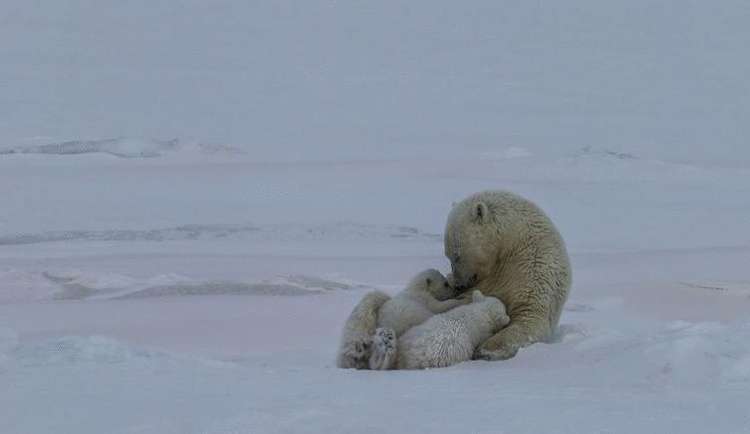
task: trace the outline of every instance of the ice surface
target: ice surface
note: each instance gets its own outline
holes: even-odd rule
[[[747,433],[750,426],[750,181],[748,57],[750,8],[743,2],[522,2],[492,1],[334,2],[144,1],[8,1],[0,18],[0,368],[0,433],[269,433],[370,432]],[[535,201],[554,219],[569,246],[575,282],[556,335],[504,362],[468,362],[450,368],[415,372],[345,371],[333,367],[340,328],[355,303],[369,290],[399,291],[413,274],[428,267],[447,271],[441,235],[452,202],[484,188],[510,189]]]
[[[143,158],[160,156],[162,152],[175,149],[179,144],[179,140],[161,141],[152,141],[122,138],[115,139],[95,140],[77,140],[33,146],[22,146],[4,149],[0,149],[0,155],[17,153],[28,154],[72,155],[90,153],[105,153],[120,157],[134,158],[139,157]]]
[[[339,222],[323,225],[257,225],[199,224],[185,225],[176,227],[144,230],[111,230],[89,231],[84,230],[47,232],[36,234],[20,234],[0,237],[0,245],[15,245],[65,241],[164,241],[233,238],[250,242],[254,241],[319,240],[330,238],[338,240],[368,240],[394,238],[409,240],[425,240],[430,241],[441,240],[441,235],[425,233],[414,227],[389,225],[369,225],[346,222]]]
[[[651,160],[636,154],[619,155],[604,148],[589,148],[561,156],[512,152],[492,157],[372,162],[315,162],[255,163],[247,156],[173,152],[153,159],[117,159],[94,155],[7,155],[0,157],[0,186],[7,195],[0,235],[0,432],[228,433],[233,432],[401,432],[405,431],[460,432],[744,432],[749,423],[745,404],[750,396],[750,287],[747,271],[750,243],[746,233],[750,192],[745,170]],[[341,325],[355,303],[369,289],[396,291],[416,272],[431,266],[447,270],[440,233],[451,202],[488,186],[513,189],[536,200],[555,219],[568,242],[574,266],[574,288],[555,337],[526,349],[509,362],[473,362],[426,372],[358,372],[335,369],[333,362]],[[294,194],[272,194],[294,185]],[[33,409],[50,408],[41,419]]]
[[[244,153],[239,148],[229,145],[222,145],[195,143],[190,141],[182,141],[176,138],[168,140],[159,140],[130,137],[119,137],[121,138],[77,140],[39,144],[40,137],[23,140],[21,145],[0,147],[0,155],[25,154],[73,155],[99,153],[124,158],[151,158],[160,157],[168,153],[178,151],[205,154],[205,155],[220,154],[232,155]]]

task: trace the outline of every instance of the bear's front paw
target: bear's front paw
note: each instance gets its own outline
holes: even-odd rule
[[[491,349],[482,347],[477,348],[474,353],[472,358],[475,360],[484,360],[489,361],[506,360],[511,358],[515,356],[518,351],[518,347],[505,346],[502,346]]]

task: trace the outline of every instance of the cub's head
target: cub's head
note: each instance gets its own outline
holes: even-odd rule
[[[500,252],[499,223],[496,215],[497,211],[480,197],[474,196],[454,205],[447,222],[444,239],[444,253],[451,263],[454,284],[460,292],[475,286],[491,274]]]
[[[423,290],[439,300],[447,300],[456,296],[456,292],[444,275],[437,270],[433,269],[429,269],[420,273],[412,279],[409,285],[412,288],[417,288]]]
[[[510,319],[506,312],[505,305],[497,298],[489,296],[484,296],[480,291],[476,290],[472,292],[472,303],[479,303],[483,305],[490,317],[494,325],[496,330],[498,330],[509,324]]]

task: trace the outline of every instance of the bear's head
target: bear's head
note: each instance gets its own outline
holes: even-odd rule
[[[444,243],[445,255],[450,260],[452,271],[452,279],[457,290],[462,291],[473,287],[491,274],[496,267],[496,262],[500,252],[501,242],[499,238],[499,223],[495,217],[495,212],[489,204],[480,197],[474,196],[454,205],[448,218],[445,232]]]
[[[441,301],[453,298],[456,296],[456,292],[452,285],[448,281],[444,275],[437,270],[433,269],[428,269],[418,274],[412,281],[410,285],[421,288],[432,296]]]

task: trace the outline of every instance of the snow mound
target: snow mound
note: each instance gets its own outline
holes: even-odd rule
[[[213,280],[198,280],[172,273],[156,275],[148,278],[139,278],[113,273],[73,270],[54,271],[26,272],[10,271],[0,275],[4,287],[0,294],[0,304],[17,302],[49,300],[90,300],[123,299],[201,295],[243,295],[266,296],[300,296],[320,294],[331,291],[343,291],[372,288],[370,286],[340,279],[333,280],[317,276],[298,275],[280,276],[270,279],[252,282]],[[8,289],[8,276],[15,278],[17,282],[24,282]]]
[[[632,153],[626,152],[616,151],[608,149],[596,149],[590,146],[587,146],[582,148],[578,155],[581,156],[597,156],[605,158],[615,159],[622,160],[635,160],[640,158]]]
[[[723,380],[731,382],[738,381],[750,381],[750,364],[750,324],[729,325],[711,322],[690,324],[678,324],[670,326],[646,344],[641,355],[645,360],[653,360],[657,366],[652,366],[650,378],[683,384],[712,382]]]
[[[353,289],[347,285],[318,278],[309,278],[302,276],[292,276],[287,278],[277,278],[272,280],[255,283],[251,283],[224,281],[210,281],[190,283],[180,283],[151,287],[123,294],[116,297],[118,299],[176,296],[205,295],[241,295],[284,296],[300,296],[316,294],[335,289]]]
[[[0,155],[23,154],[72,155],[99,153],[111,155],[122,158],[151,158],[163,156],[164,154],[178,151],[195,152],[208,155],[220,154],[237,155],[245,152],[234,146],[223,144],[209,144],[186,142],[176,138],[165,140],[157,140],[131,137],[114,138],[87,140],[72,140],[40,144],[34,143],[29,143],[13,146],[0,147]]]
[[[335,281],[313,276],[293,275],[291,276],[280,276],[273,279],[255,282],[210,281],[190,282],[177,282],[169,284],[148,287],[118,295],[116,299],[174,296],[203,295],[244,295],[267,296],[297,296],[312,295],[334,290],[347,290],[367,288],[368,286]]]
[[[229,225],[225,224],[199,224],[185,225],[169,228],[138,230],[88,230],[54,231],[31,234],[15,234],[0,236],[0,245],[19,245],[66,241],[158,241],[197,240],[234,238],[252,241],[301,241],[331,239],[339,241],[344,240],[366,240],[389,239],[419,240],[437,242],[441,241],[441,235],[423,232],[414,227],[394,225],[372,225],[347,222],[317,225],[299,224],[254,225],[250,224]]]
[[[168,151],[176,150],[180,144],[178,138],[164,141],[133,138],[112,138],[97,140],[75,140],[51,143],[42,145],[20,146],[0,149],[0,154],[37,154],[72,155],[94,153],[103,153],[125,158],[142,158],[157,157]]]
[[[152,287],[175,285],[185,282],[190,282],[189,278],[176,274],[163,274],[144,279],[138,279],[115,273],[106,273],[72,270],[64,271],[49,271],[41,273],[44,278],[57,285],[58,289],[53,298],[60,300],[83,299],[97,299],[117,297],[130,292],[135,292]]]
[[[623,382],[630,384],[635,383],[687,385],[697,386],[750,381],[750,322],[729,323],[673,321],[638,331],[624,328],[597,327],[584,322],[561,324],[551,343],[559,346],[556,352],[558,358],[568,357],[580,366],[576,368],[594,372],[605,367],[607,371],[624,373],[622,377],[605,379],[594,377],[595,381],[611,381],[613,385]],[[543,346],[527,348],[529,360],[538,358]]]
[[[528,149],[520,147],[511,146],[507,148],[499,150],[489,151],[484,152],[480,155],[483,159],[496,160],[505,160],[510,159],[525,158],[533,156],[533,155]]]
[[[701,281],[697,282],[679,282],[684,286],[690,288],[697,289],[729,295],[738,296],[750,297],[750,282],[715,281]]]
[[[607,149],[597,150],[586,148],[583,152],[551,161],[542,161],[526,169],[528,174],[518,173],[532,179],[563,179],[579,182],[608,182],[618,184],[626,184],[637,185],[649,182],[664,184],[678,183],[703,185],[707,182],[716,182],[717,177],[728,179],[747,176],[743,170],[731,170],[717,171],[712,169],[678,162],[642,158],[635,154],[624,151],[615,151]]]
[[[48,300],[54,297],[60,290],[59,286],[45,277],[42,273],[12,269],[0,270],[0,304],[31,301]]]

